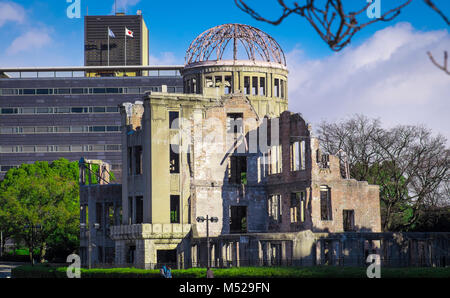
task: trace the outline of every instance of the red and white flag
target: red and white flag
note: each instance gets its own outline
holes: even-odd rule
[[[133,32],[130,30],[126,28],[125,29],[125,35],[133,38]]]

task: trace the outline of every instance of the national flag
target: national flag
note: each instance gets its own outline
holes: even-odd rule
[[[130,30],[126,28],[125,29],[125,35],[133,38],[133,32]]]
[[[115,35],[112,30],[108,27],[108,34],[110,37],[115,38]]]

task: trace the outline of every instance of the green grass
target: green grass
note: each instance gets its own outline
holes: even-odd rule
[[[212,269],[216,278],[367,278],[366,273],[366,268],[354,267],[315,266],[317,267],[243,267]],[[159,270],[148,270],[133,268],[90,269],[89,269],[81,268],[81,278],[159,278]],[[411,268],[381,268],[381,278],[450,278],[450,267],[444,268]],[[47,265],[25,265],[14,268],[12,272],[12,277],[24,277],[28,278],[32,277],[43,278],[66,278],[66,267],[54,267]],[[172,269],[172,274],[174,278],[204,278],[206,275],[206,268],[191,268],[182,270]]]

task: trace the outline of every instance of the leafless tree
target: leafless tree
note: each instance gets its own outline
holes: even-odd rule
[[[371,24],[382,21],[386,22],[392,20],[400,14],[402,9],[410,4],[413,0],[407,0],[397,1],[401,3],[377,17],[366,21],[359,16],[365,13],[372,3],[364,1],[364,5],[358,11],[349,11],[345,9],[343,0],[325,0],[321,1],[315,0],[307,0],[301,1],[302,5],[297,2],[287,4],[286,0],[277,0],[278,4],[282,10],[282,14],[278,18],[271,20],[264,17],[247,4],[247,0],[235,0],[236,5],[243,11],[259,21],[266,22],[270,24],[277,25],[289,16],[295,14],[305,18],[332,50],[339,51],[349,44],[354,35],[363,28]],[[450,25],[449,20],[441,10],[430,0],[423,0],[426,4],[440,15],[446,23]]]
[[[450,203],[448,189],[450,152],[446,145],[446,139],[442,136],[433,136],[431,131],[421,126],[397,126],[388,130],[381,128],[379,120],[357,115],[351,119],[336,124],[323,122],[320,126],[318,132],[324,150],[329,153],[342,149],[348,153],[352,177],[358,180],[368,180],[372,183],[377,183],[381,188],[381,199],[383,207],[383,230],[400,229],[404,230],[414,224],[423,210],[431,206],[442,206]],[[406,220],[398,221],[406,206],[410,213]]]
[[[427,52],[428,55],[433,64],[443,71],[449,75],[450,75],[450,70],[448,67],[448,52],[446,51],[444,51],[444,60],[442,65],[438,63],[430,52]]]

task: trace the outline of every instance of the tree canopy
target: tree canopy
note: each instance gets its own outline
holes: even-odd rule
[[[446,146],[447,139],[440,135],[434,136],[430,130],[421,126],[401,125],[388,129],[382,128],[381,123],[378,119],[370,119],[361,115],[357,115],[349,119],[336,123],[321,122],[318,132],[322,147],[327,153],[334,154],[340,151],[345,151],[351,178],[367,181],[380,186],[380,195],[382,211],[383,227],[384,231],[401,230],[411,230],[419,222],[419,218],[431,207],[436,208],[444,208],[450,205],[450,199],[448,190],[450,151]],[[345,158],[340,160],[344,164]]]
[[[40,260],[43,260],[46,255],[54,255],[56,251],[69,253],[77,248],[79,243],[79,198],[78,175],[78,162],[70,162],[64,158],[51,162],[39,161],[32,164],[23,164],[18,168],[10,169],[0,183],[0,228],[5,231],[17,241],[24,243],[30,249],[30,258],[33,258],[33,251],[38,248]]]

